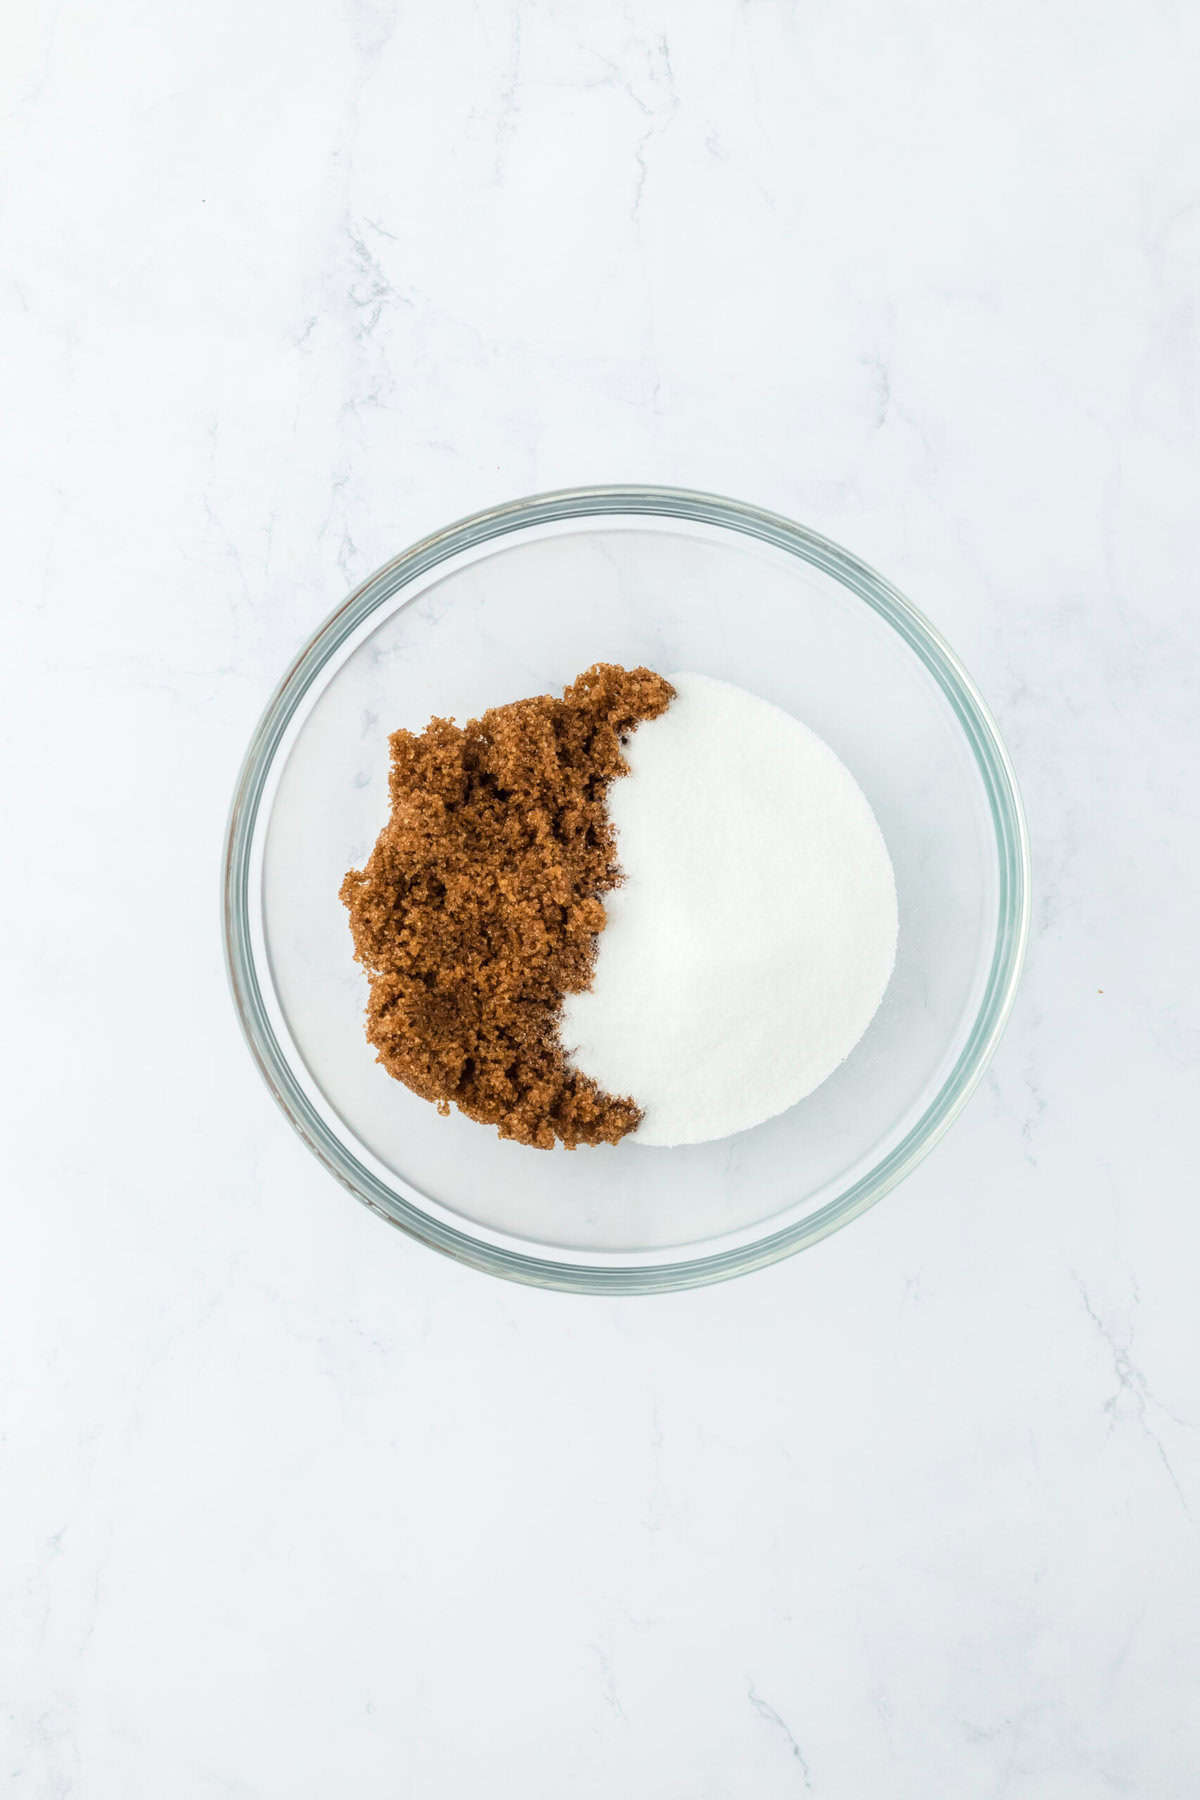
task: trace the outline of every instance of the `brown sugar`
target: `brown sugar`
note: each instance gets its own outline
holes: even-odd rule
[[[342,884],[357,956],[370,978],[366,1033],[385,1069],[422,1097],[497,1127],[501,1137],[537,1146],[614,1143],[635,1127],[642,1116],[633,1098],[611,1096],[567,1064],[556,1030],[563,995],[590,987],[598,935],[605,927],[602,897],[621,880],[605,801],[609,782],[626,771],[621,742],[638,723],[663,713],[675,691],[649,669],[596,664],[567,688],[561,701],[545,695],[492,709],[463,727],[435,717],[420,736],[401,729],[390,737],[391,814],[363,870],[350,870]]]

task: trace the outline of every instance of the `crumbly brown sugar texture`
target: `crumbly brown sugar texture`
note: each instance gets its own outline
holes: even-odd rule
[[[675,693],[669,683],[651,671],[598,663],[567,688],[561,701],[545,695],[493,709],[462,727],[435,717],[420,736],[401,729],[391,736],[391,815],[363,870],[350,870],[341,886],[358,958],[369,975],[367,1034],[386,1070],[445,1113],[453,1103],[471,1118],[496,1126],[501,1137],[544,1148],[619,1141],[642,1117],[632,1098],[611,1096],[567,1064],[556,1024],[563,997],[590,986],[598,936],[606,923],[602,899],[620,880],[605,798],[610,781],[626,772],[621,741],[638,723],[663,713]]]

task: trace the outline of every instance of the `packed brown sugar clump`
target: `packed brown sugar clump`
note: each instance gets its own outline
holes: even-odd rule
[[[497,1126],[500,1136],[544,1148],[619,1141],[642,1116],[632,1098],[611,1096],[567,1064],[555,1030],[563,996],[590,986],[598,934],[605,928],[602,898],[620,879],[606,805],[608,783],[625,771],[621,739],[639,723],[663,713],[675,691],[649,669],[596,664],[567,688],[561,701],[544,695],[493,709],[462,727],[435,717],[420,736],[401,729],[391,736],[391,815],[363,870],[350,870],[341,886],[358,958],[370,978],[366,1033],[387,1071],[446,1113],[452,1103],[476,1120]]]

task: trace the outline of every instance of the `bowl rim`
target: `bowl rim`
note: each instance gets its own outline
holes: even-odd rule
[[[910,1173],[950,1128],[981,1079],[1011,1012],[1028,941],[1031,883],[1029,838],[1015,773],[991,713],[970,676],[939,632],[902,593],[854,554],[781,514],[702,491],[631,484],[575,487],[514,500],[468,515],[423,538],[376,570],[331,613],[288,666],[255,728],[236,783],[226,832],[223,873],[223,938],[227,972],[237,1017],[258,1070],[292,1126],[321,1162],[356,1198],[409,1235],[473,1268],[528,1284],[567,1291],[626,1294],[668,1291],[712,1283],[766,1266],[820,1241],[872,1207]],[[726,1251],[639,1265],[563,1261],[484,1242],[431,1216],[391,1191],[332,1134],[298,1083],[265,1009],[252,946],[249,903],[253,837],[273,759],[293,716],[324,666],[370,613],[446,559],[530,526],[612,515],[663,517],[720,527],[779,547],[829,574],[894,628],[935,678],[965,731],[988,797],[1000,865],[998,923],[989,976],[968,1038],[936,1096],[900,1142],[872,1168],[803,1220]]]

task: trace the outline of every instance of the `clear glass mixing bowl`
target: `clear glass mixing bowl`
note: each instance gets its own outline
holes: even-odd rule
[[[646,1292],[702,1283],[749,1271],[816,1242],[879,1201],[927,1153],[961,1110],[991,1056],[1013,1001],[1029,923],[1028,841],[1012,767],[985,705],[949,647],[905,598],[849,553],[782,517],[714,496],[662,488],[608,487],[558,492],[498,507],[447,527],[386,564],[341,605],[289,668],[253,736],[235,793],[226,851],[224,927],[233,996],[252,1052],[277,1101],[312,1150],[356,1197],[421,1241],[493,1274],[576,1291]],[[444,1119],[380,1069],[363,1033],[366,978],[354,960],[338,887],[347,868],[361,865],[387,813],[387,733],[401,725],[420,728],[433,713],[464,718],[529,693],[555,691],[596,660],[714,674],[773,701],[815,729],[851,769],[875,809],[895,866],[901,915],[897,968],[878,1016],[848,1061],[806,1101],[756,1129],[716,1143],[669,1150],[637,1145],[545,1152],[514,1145],[457,1114]]]

